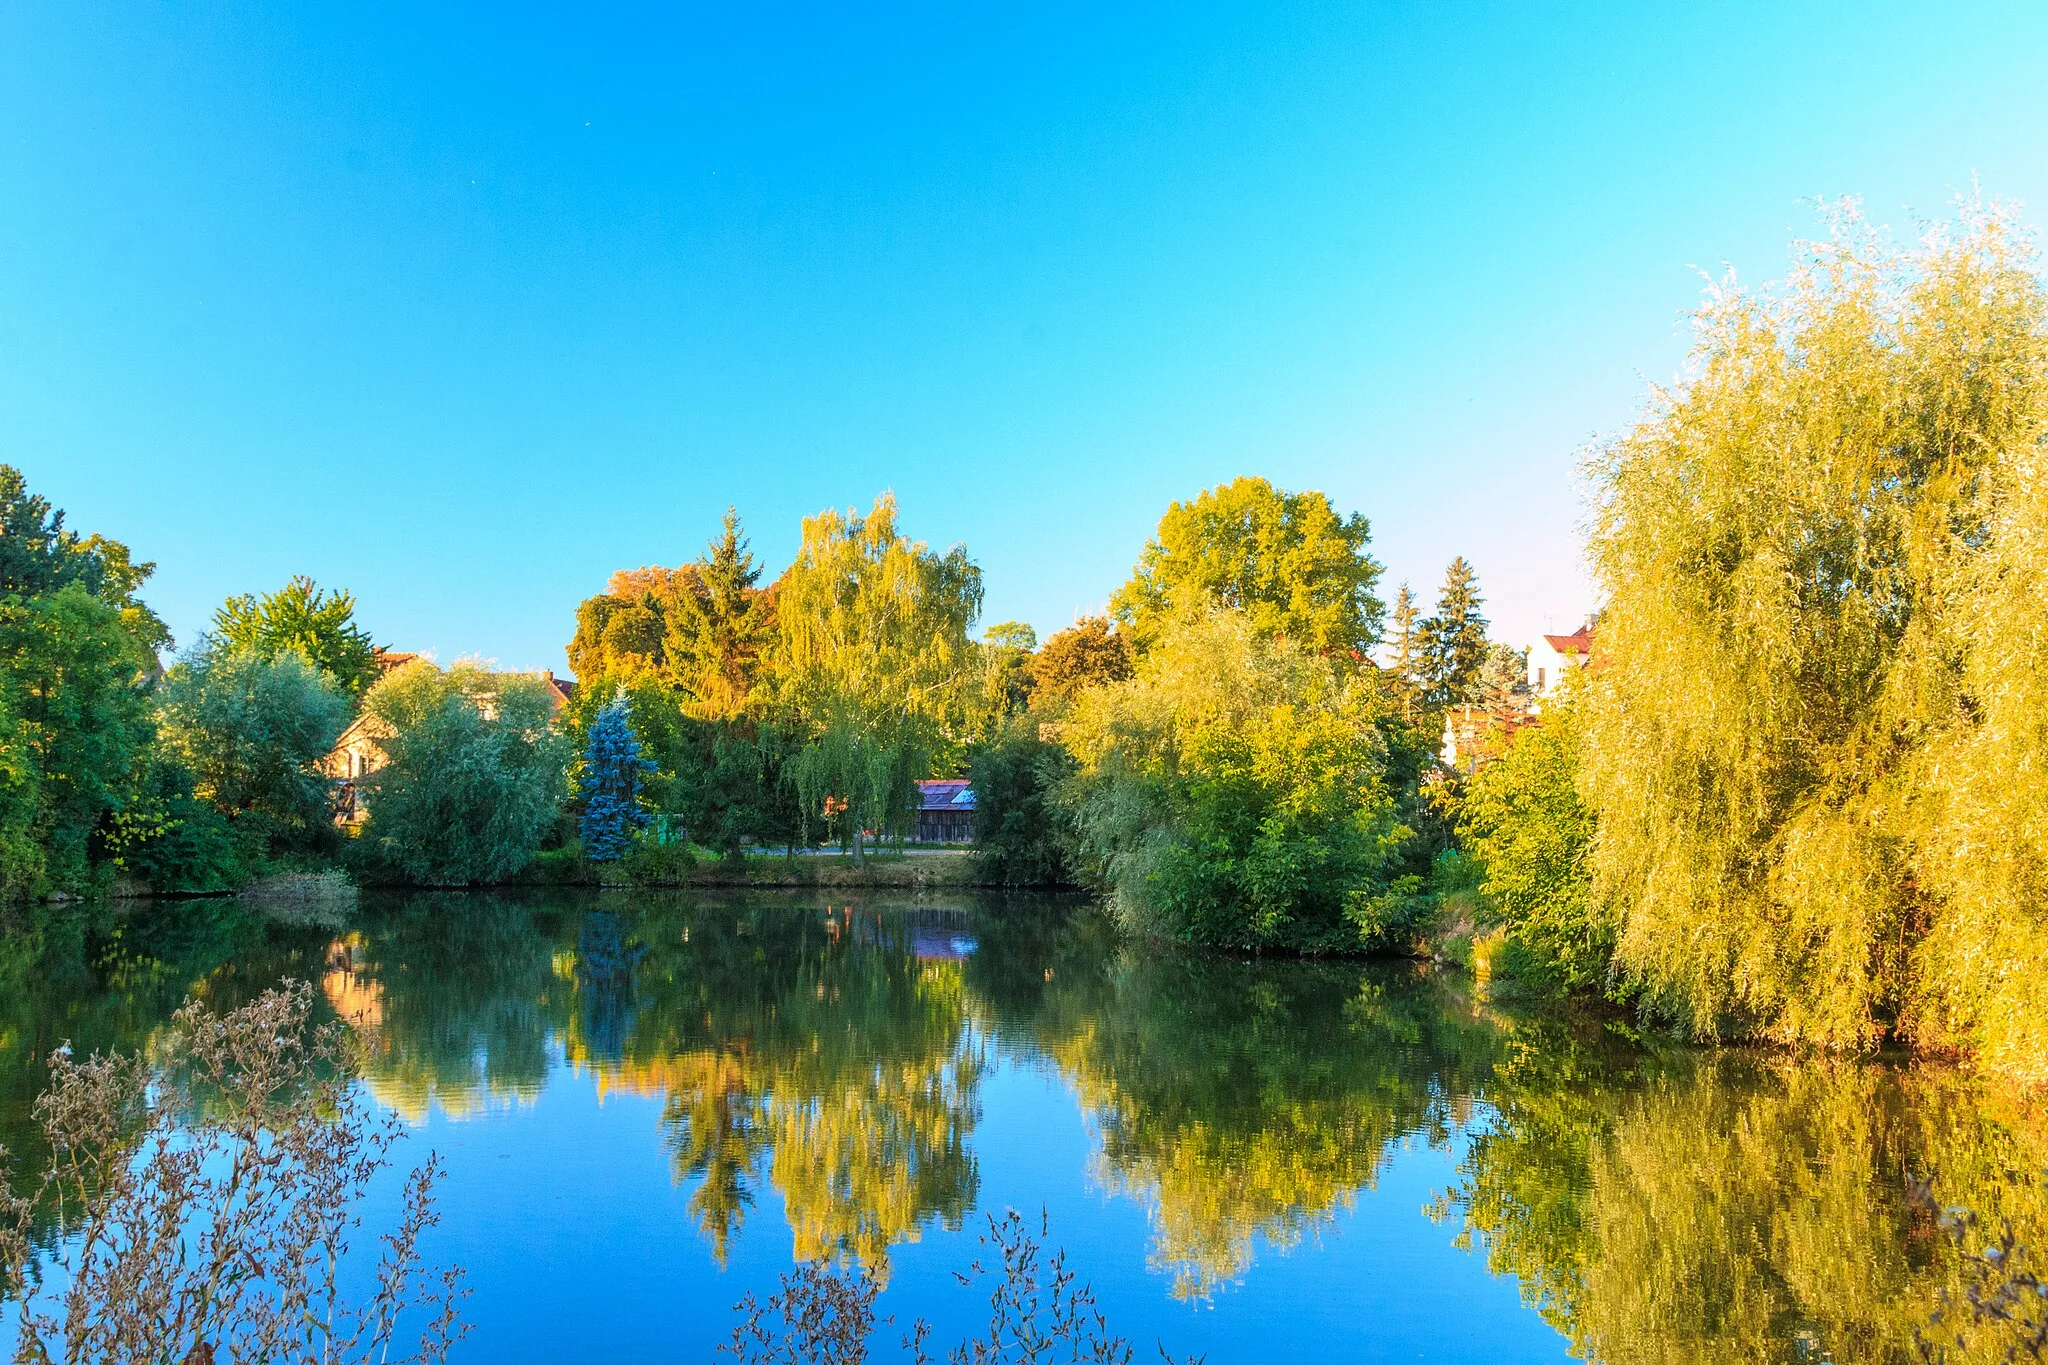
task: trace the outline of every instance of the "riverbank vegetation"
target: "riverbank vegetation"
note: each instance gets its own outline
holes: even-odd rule
[[[1459,557],[1430,604],[1402,583],[1387,601],[1367,522],[1318,494],[1242,477],[1170,506],[1104,610],[1046,638],[1014,621],[981,628],[982,574],[962,546],[939,552],[903,533],[894,499],[808,518],[794,562],[767,580],[734,512],[696,561],[624,570],[579,607],[567,651],[578,685],[381,652],[343,594],[304,581],[225,602],[208,632],[163,668],[170,634],[137,595],[152,569],[115,541],[77,534],[11,470],[0,471],[0,882],[10,903],[131,884],[165,892],[227,891],[260,876],[347,865],[360,880],[420,884],[680,882],[714,861],[741,882],[779,852],[785,881],[821,843],[858,865],[909,840],[920,778],[968,777],[977,795],[974,871],[937,878],[1096,889],[1130,933],[1251,952],[1430,952],[1523,988],[1600,993],[1688,1034],[1863,1050],[1898,1041],[2048,1082],[2048,926],[2043,920],[2048,621],[2048,480],[2038,456],[2048,418],[2048,313],[2030,244],[2006,216],[1974,207],[1921,245],[1899,247],[1846,213],[1781,287],[1709,293],[1688,375],[1589,457],[1590,560],[1602,592],[1591,665],[1532,699],[1521,653],[1491,638],[1477,573]],[[1455,767],[1440,754],[1448,722],[1461,738]]]

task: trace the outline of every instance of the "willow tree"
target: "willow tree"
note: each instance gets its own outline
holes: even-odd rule
[[[1699,313],[1691,375],[1590,463],[1597,504],[1589,557],[1606,594],[1589,694],[1582,787],[1600,822],[1592,861],[1596,898],[1621,917],[1616,964],[1652,1005],[1704,1034],[1731,1033],[1859,1048],[1901,1033],[2013,1054],[2014,1030],[2031,1031],[2034,1069],[2043,1067],[2044,939],[2039,870],[2048,832],[2048,735],[2042,717],[2042,439],[2048,428],[2048,317],[2029,247],[2003,214],[1971,209],[1955,230],[1900,249],[1845,212],[1831,240],[1810,248],[1785,286],[1760,293],[1715,289]]]
[[[778,591],[780,700],[814,730],[790,767],[806,816],[833,808],[843,816],[857,862],[862,855],[862,832],[901,824],[918,778],[924,775],[957,713],[972,651],[968,633],[983,602],[980,572],[959,545],[942,555],[898,534],[894,496],[884,493],[866,516],[830,509],[804,521],[801,546]]]

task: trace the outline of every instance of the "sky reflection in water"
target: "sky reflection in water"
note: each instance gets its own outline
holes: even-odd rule
[[[1120,945],[1085,905],[1018,900],[913,903],[792,897],[477,895],[371,898],[344,924],[277,925],[214,902],[163,909],[117,935],[53,941],[29,970],[17,955],[0,1026],[0,1142],[34,1155],[25,1113],[50,1045],[134,1046],[194,983],[227,1005],[282,975],[308,976],[372,1037],[371,1089],[449,1162],[435,1253],[469,1268],[475,1330],[459,1359],[706,1359],[731,1330],[733,1302],[804,1255],[856,1258],[888,1276],[882,1311],[932,1318],[944,1340],[978,1325],[978,1304],[951,1279],[972,1257],[983,1211],[1042,1210],[1122,1332],[1218,1362],[1278,1357],[1456,1361],[1798,1359],[1820,1341],[1848,1360],[1903,1354],[1954,1269],[1899,1195],[1899,1171],[1934,1163],[1971,1202],[2041,1225],[2040,1145],[2022,1117],[1953,1073],[1707,1054],[1632,1041],[1599,1017],[1489,999],[1463,977],[1400,964],[1257,962]]]

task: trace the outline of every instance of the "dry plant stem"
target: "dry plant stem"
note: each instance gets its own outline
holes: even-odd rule
[[[943,1358],[952,1365],[1129,1365],[1134,1353],[1128,1340],[1112,1332],[1090,1289],[1067,1267],[1064,1250],[1045,1258],[1042,1244],[1048,1233],[1044,1214],[1035,1237],[1014,1209],[999,1219],[991,1215],[981,1243],[996,1252],[996,1261],[987,1268],[978,1260],[956,1278],[965,1287],[993,1274],[987,1335],[955,1346]],[[782,1276],[780,1290],[762,1304],[750,1292],[736,1308],[743,1316],[726,1350],[742,1365],[855,1365],[865,1360],[874,1328],[894,1320],[873,1313],[882,1283],[873,1270],[860,1265],[843,1272],[814,1261]],[[919,1318],[901,1344],[920,1365],[932,1365],[930,1324]],[[1169,1365],[1175,1361],[1161,1346],[1158,1354]]]
[[[441,1166],[432,1158],[407,1179],[398,1226],[382,1236],[374,1291],[361,1305],[345,1301],[340,1283],[352,1236],[362,1225],[355,1208],[402,1133],[396,1118],[379,1119],[355,1086],[355,1041],[341,1024],[310,1029],[311,988],[291,982],[241,1009],[219,1016],[193,1002],[177,1013],[158,1058],[54,1055],[51,1084],[35,1109],[54,1154],[38,1200],[9,1201],[0,1253],[10,1286],[21,1289],[18,1365],[127,1361],[368,1362],[439,1362],[466,1331],[457,1309],[464,1295],[458,1271],[429,1273],[422,1264],[419,1238],[436,1222],[431,1197]],[[39,1261],[29,1239],[29,1219],[40,1201],[64,1219],[56,1246]],[[414,1316],[426,1319],[408,1345],[401,1333]]]
[[[2048,1360],[2048,1286],[2029,1248],[2019,1243],[2011,1221],[2004,1219],[1988,1238],[1979,1235],[1982,1218],[1971,1210],[1941,1206],[1933,1195],[1933,1174],[1923,1180],[1907,1179],[1908,1197],[1916,1205],[1933,1215],[1956,1249],[1965,1277],[1963,1300],[1959,1305],[1946,1290],[1932,1324],[1953,1331],[1956,1350],[2004,1346],[2002,1356],[1972,1356],[2009,1362]],[[1946,1346],[1917,1333],[1922,1358],[1931,1362],[1947,1359]]]

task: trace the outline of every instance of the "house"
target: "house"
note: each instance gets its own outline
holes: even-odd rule
[[[379,717],[363,711],[344,730],[329,753],[315,764],[316,770],[334,784],[336,823],[347,827],[359,824],[367,815],[365,792],[367,781],[388,762],[383,743],[394,736],[391,727]],[[553,712],[557,717],[575,696],[575,679],[557,679],[550,669],[539,674],[549,691]],[[417,654],[378,650],[378,662],[386,674],[421,657]]]
[[[1482,764],[1501,756],[1515,732],[1536,721],[1535,711],[1524,704],[1505,709],[1492,709],[1480,706],[1453,707],[1447,711],[1440,753],[1444,765],[1469,776]]]
[[[976,800],[971,784],[963,778],[918,781],[918,801],[914,810],[915,820],[914,843],[970,843],[974,840]]]
[[[1527,677],[1529,693],[1540,699],[1558,686],[1567,672],[1584,667],[1591,658],[1592,626],[1589,622],[1568,635],[1543,634],[1528,650]]]

